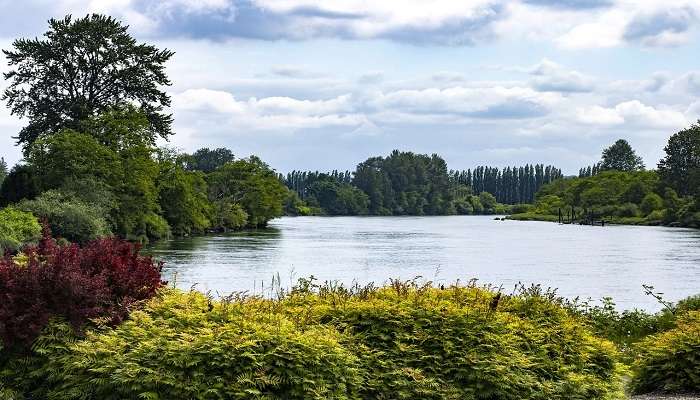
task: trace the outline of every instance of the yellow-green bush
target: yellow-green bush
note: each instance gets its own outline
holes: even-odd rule
[[[37,241],[41,236],[41,227],[35,217],[31,213],[21,211],[11,207],[0,209],[0,257],[7,251],[11,252],[19,249],[22,245]]]
[[[594,337],[588,328],[552,299],[535,292],[497,298],[492,291],[471,287],[453,287],[442,289],[399,283],[381,289],[325,286],[318,289],[308,282],[276,300],[254,298],[214,301],[199,293],[183,293],[169,288],[115,329],[101,328],[88,332],[84,339],[58,347],[35,346],[34,351],[42,351],[46,361],[32,373],[33,395],[26,398],[79,399],[125,399],[148,398],[173,399],[512,399],[611,399],[620,397],[620,369],[615,348],[610,342]]]
[[[638,355],[632,367],[633,375],[632,386],[633,392],[642,393],[657,391],[675,392],[696,391],[700,390],[700,311],[689,311],[688,313],[680,317],[675,328],[659,334],[650,336],[640,342],[637,346]]]

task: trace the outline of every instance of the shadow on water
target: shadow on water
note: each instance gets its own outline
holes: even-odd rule
[[[253,251],[262,251],[274,246],[282,237],[282,230],[275,228],[269,227],[267,228],[255,229],[215,234],[210,234],[163,240],[144,247],[143,253],[165,261],[167,265],[171,263],[182,264],[200,260],[204,255],[213,251],[221,251],[234,252],[238,250]]]

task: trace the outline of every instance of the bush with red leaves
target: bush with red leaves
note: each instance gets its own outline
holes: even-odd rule
[[[37,246],[29,246],[23,249],[23,255],[14,258],[7,256],[0,260],[0,338],[5,349],[23,349],[30,345],[52,318],[61,317],[68,321],[77,332],[92,318],[103,318],[111,324],[117,324],[127,316],[130,308],[137,302],[151,298],[163,283],[160,276],[161,265],[151,258],[139,254],[139,247],[118,238],[104,238],[90,242],[83,247],[73,244],[59,246],[52,237],[49,230],[45,227],[43,238]]]

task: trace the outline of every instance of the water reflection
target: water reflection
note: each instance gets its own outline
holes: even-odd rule
[[[643,295],[642,283],[652,284],[672,300],[700,292],[700,231],[657,227],[612,226],[608,227],[565,226],[551,223],[495,221],[490,217],[312,217],[284,218],[273,221],[271,229],[214,236],[197,237],[158,243],[147,250],[166,262],[165,279],[171,280],[176,271],[178,286],[185,288],[197,283],[199,289],[226,292],[258,289],[261,281],[268,285],[273,275],[279,274],[285,284],[300,277],[313,275],[322,280],[354,281],[383,283],[390,278],[408,279],[418,276],[441,282],[465,281],[472,278],[508,288],[519,282],[536,283],[558,288],[561,295],[599,298],[612,295],[620,307],[659,308],[654,300]]]

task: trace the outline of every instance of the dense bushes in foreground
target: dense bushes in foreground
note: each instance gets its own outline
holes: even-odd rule
[[[63,323],[55,322],[36,343],[33,350],[44,357],[28,371],[15,361],[15,387],[8,385],[0,389],[16,395],[23,382],[25,398],[86,399],[132,399],[141,398],[202,399],[230,398],[301,399],[592,399],[620,398],[620,375],[614,345],[597,337],[582,323],[554,300],[537,291],[525,291],[516,296],[501,296],[484,288],[452,286],[443,290],[399,282],[384,288],[315,287],[304,281],[298,288],[278,299],[240,298],[215,301],[200,293],[165,290],[116,328],[92,328],[83,340],[74,340]],[[5,365],[4,376],[8,376],[9,363]]]
[[[691,311],[681,317],[674,328],[665,332],[648,337],[637,345],[638,355],[632,367],[634,373],[632,383],[632,388],[635,392],[644,393],[660,390],[674,392],[696,391],[700,390],[700,311]]]

